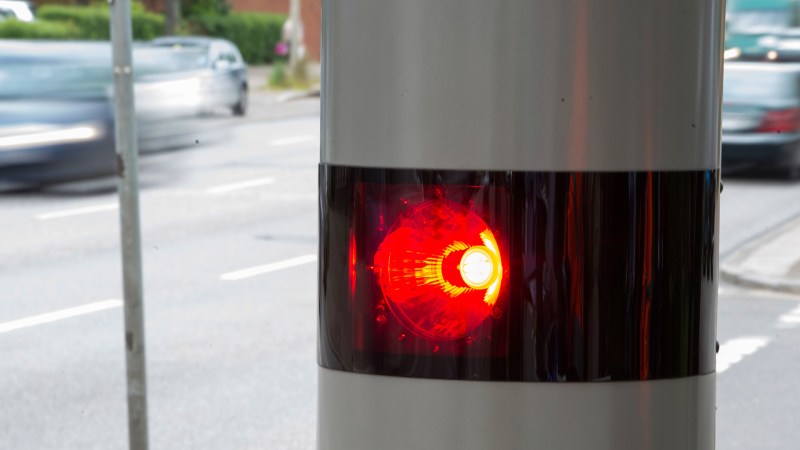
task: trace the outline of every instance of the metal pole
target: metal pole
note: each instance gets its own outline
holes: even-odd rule
[[[181,15],[181,0],[166,0],[164,5],[165,9],[165,35],[175,35],[179,27]]]
[[[290,53],[289,57],[290,73],[294,74],[297,66],[299,57],[300,33],[301,22],[300,11],[300,0],[291,0],[290,5],[291,37],[290,35]]]
[[[130,0],[109,0],[114,86],[115,132],[119,183],[123,277],[128,409],[130,450],[146,450],[148,446],[148,435],[143,294],[138,194],[138,154],[132,71],[132,33]]]

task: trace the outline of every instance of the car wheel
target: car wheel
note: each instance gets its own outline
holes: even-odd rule
[[[232,108],[233,114],[237,116],[242,116],[246,115],[248,104],[248,94],[247,87],[243,85],[239,91],[239,97],[237,102]]]

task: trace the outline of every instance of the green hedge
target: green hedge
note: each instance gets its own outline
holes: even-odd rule
[[[72,24],[66,23],[51,22],[43,20],[39,20],[30,23],[13,20],[0,21],[0,38],[13,39],[52,39],[56,40],[75,39],[79,39],[81,35],[80,31]]]
[[[94,7],[63,6],[55,5],[44,5],[37,10],[37,16],[41,21],[54,22],[71,25],[79,31],[78,39],[93,40],[106,40],[110,39],[109,22],[109,12],[107,7],[98,6]],[[149,40],[162,35],[164,28],[164,19],[162,15],[134,10],[132,14],[132,27],[134,40]]]
[[[261,64],[271,62],[275,59],[274,50],[275,44],[280,41],[282,26],[287,16],[282,15],[255,13],[235,13],[225,16],[204,16],[192,17],[188,19],[189,28],[192,33],[224,38],[236,44],[245,60],[249,63]]]
[[[187,24],[191,33],[228,39],[237,45],[247,63],[261,64],[275,61],[274,48],[281,38],[281,31],[286,15],[255,13],[235,13],[224,16],[216,15],[198,16],[187,19]],[[31,23],[24,23],[11,20],[0,22],[0,38],[35,39],[62,39],[109,40],[109,21],[108,8],[102,6],[84,7],[76,6],[44,5],[37,10],[38,21]],[[163,35],[164,21],[163,16],[134,8],[132,15],[133,37],[137,40],[149,40]]]

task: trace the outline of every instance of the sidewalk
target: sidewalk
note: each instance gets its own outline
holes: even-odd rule
[[[249,108],[245,120],[271,120],[316,115],[320,113],[320,101],[318,88],[307,91],[281,90],[282,91],[268,89],[267,84],[271,66],[249,66],[248,71],[249,97]]]
[[[739,249],[730,257],[720,264],[720,277],[723,281],[742,286],[800,293],[800,218],[796,218],[773,232],[749,242]]]

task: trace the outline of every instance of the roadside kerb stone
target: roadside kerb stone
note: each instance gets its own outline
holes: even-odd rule
[[[736,251],[720,265],[720,278],[729,283],[745,287],[760,288],[793,293],[800,293],[800,279],[797,275],[797,269],[800,264],[800,218],[795,218],[772,232],[768,233],[745,244]]]

